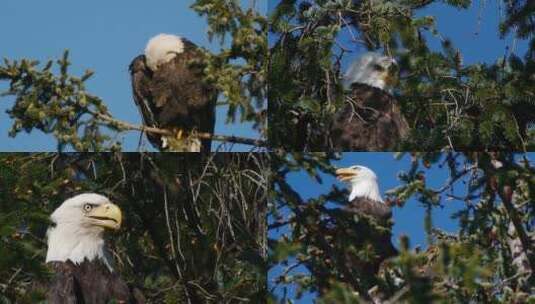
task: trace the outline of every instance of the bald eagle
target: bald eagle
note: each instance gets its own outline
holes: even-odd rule
[[[55,274],[48,288],[47,297],[48,303],[108,303],[113,300],[119,303],[143,303],[144,299],[138,290],[131,291],[127,285],[114,270],[112,260],[106,249],[103,234],[106,229],[116,230],[120,228],[122,221],[122,213],[118,206],[112,203],[104,196],[92,193],[86,193],[72,197],[61,204],[51,215],[51,220],[54,225],[47,230],[48,246],[46,261]]]
[[[394,59],[374,53],[366,53],[353,63],[343,77],[343,84],[348,93],[345,97],[345,104],[336,114],[330,128],[329,143],[333,150],[340,151],[379,151],[394,150],[408,133],[408,126],[392,93],[392,85],[395,80],[396,63]]]
[[[195,136],[195,132],[213,133],[215,124],[215,110],[217,95],[216,89],[205,82],[203,68],[199,61],[203,55],[202,50],[185,38],[167,34],[159,34],[149,40],[143,55],[137,56],[131,63],[129,68],[131,76],[134,100],[142,116],[144,125],[170,130],[176,135],[172,136],[163,136],[148,132],[147,137],[152,145],[159,150],[167,150],[179,152],[210,152],[211,139],[200,139]]]
[[[345,210],[352,213],[373,218],[379,224],[385,227],[390,227],[392,215],[391,208],[383,200],[380,193],[376,174],[370,169],[364,166],[356,165],[348,168],[341,168],[336,170],[337,179],[347,184],[350,192]],[[368,235],[377,239],[373,240],[379,244],[377,250],[380,252],[383,259],[394,255],[398,252],[391,243],[391,233],[385,233],[384,231],[376,235]]]
[[[356,165],[346,168],[341,168],[336,170],[337,179],[347,184],[349,189],[348,201],[342,211],[348,215],[359,217],[352,225],[358,231],[353,235],[345,235],[346,238],[350,237],[351,246],[354,246],[359,254],[350,251],[344,252],[344,262],[351,273],[349,277],[357,276],[359,281],[349,280],[356,290],[368,290],[379,283],[376,278],[384,261],[398,254],[397,250],[391,242],[391,236],[392,214],[391,209],[383,200],[380,194],[377,175],[370,169],[363,166]]]

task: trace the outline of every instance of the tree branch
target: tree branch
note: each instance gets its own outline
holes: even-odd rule
[[[512,187],[509,185],[505,185],[498,193],[501,199],[514,226],[522,245],[524,251],[528,259],[532,273],[535,273],[535,259],[532,253],[531,248],[531,240],[524,229],[521,220],[518,215],[517,211],[512,203]]]
[[[122,121],[114,118],[108,115],[104,114],[98,112],[90,111],[91,114],[105,122],[109,124],[112,124],[124,130],[130,130],[146,132],[150,133],[171,136],[175,134],[169,130],[155,127],[151,127],[142,125],[137,125]],[[243,137],[235,136],[218,135],[204,132],[196,132],[196,136],[201,139],[211,139],[217,141],[226,142],[230,142],[249,145],[260,147],[267,147],[267,142],[264,140],[247,138]]]

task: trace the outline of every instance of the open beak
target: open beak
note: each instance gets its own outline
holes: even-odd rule
[[[356,169],[350,168],[341,168],[336,170],[336,175],[337,179],[343,182],[348,182],[358,175],[358,171]]]
[[[105,228],[116,230],[120,228],[122,221],[122,213],[120,209],[117,205],[111,203],[107,203],[94,208],[85,215],[90,218],[93,225],[99,226]]]

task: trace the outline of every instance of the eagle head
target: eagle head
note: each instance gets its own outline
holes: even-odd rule
[[[353,83],[360,83],[391,92],[392,88],[397,78],[396,71],[397,64],[394,58],[389,57],[376,53],[370,52],[363,55],[358,59],[353,62],[344,75],[343,80],[344,89],[350,89]]]
[[[157,69],[159,65],[168,62],[177,56],[176,55],[184,52],[184,43],[181,37],[169,34],[158,34],[149,40],[145,49],[145,54],[147,66],[153,71]]]
[[[96,258],[100,258],[111,269],[111,261],[108,259],[104,242],[103,234],[106,229],[116,230],[120,228],[122,221],[122,214],[120,208],[116,205],[110,202],[107,197],[93,193],[85,193],[73,197],[63,202],[51,215],[51,221],[55,224],[47,230],[48,242],[48,248],[46,262],[56,261],[60,261],[64,262],[70,260],[74,263],[81,263],[86,259],[90,261]]]
[[[337,179],[347,184],[348,184],[350,192],[349,202],[358,197],[362,197],[381,202],[384,202],[379,192],[378,179],[375,173],[370,169],[364,166],[355,165],[350,167],[337,169],[336,172]]]

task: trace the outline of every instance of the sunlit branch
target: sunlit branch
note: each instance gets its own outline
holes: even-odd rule
[[[147,126],[137,125],[122,121],[116,119],[108,115],[96,112],[89,112],[94,116],[109,124],[114,125],[121,129],[126,130],[130,130],[139,131],[162,135],[171,136],[175,135],[170,130]],[[236,136],[218,135],[205,132],[196,132],[195,134],[198,138],[203,139],[210,139],[223,142],[230,142],[249,145],[261,147],[266,147],[267,145],[266,140],[254,139]]]

